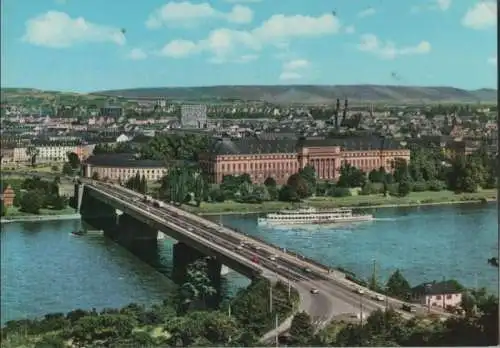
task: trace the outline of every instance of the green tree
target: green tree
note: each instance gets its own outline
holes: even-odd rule
[[[7,212],[7,207],[5,205],[3,200],[0,200],[0,206],[1,212],[0,216],[6,216]]]
[[[81,163],[80,160],[79,156],[74,152],[68,152],[67,155],[68,162],[70,165],[72,169],[77,169],[79,168]]]
[[[398,194],[400,197],[404,197],[408,195],[411,192],[412,186],[410,179],[411,178],[407,175],[401,178],[398,186]]]
[[[306,198],[310,196],[311,194],[309,183],[298,173],[297,173],[290,176],[287,182],[287,186],[291,187],[296,193],[300,199]]]
[[[298,346],[306,346],[310,345],[314,335],[314,329],[312,325],[310,316],[305,312],[300,312],[293,317],[292,322],[290,328],[290,340],[293,345]]]
[[[148,189],[147,186],[147,181],[145,175],[142,175],[141,180],[140,178],[139,188],[139,192],[145,194],[146,194]]]
[[[62,170],[62,174],[70,176],[74,174],[74,170],[69,162],[65,162],[63,165]]]
[[[300,198],[295,188],[289,185],[284,185],[284,187],[283,185],[279,191],[278,196],[278,197],[280,201],[289,202],[299,202]]]
[[[45,193],[38,190],[30,190],[32,191],[25,192],[22,196],[20,202],[21,211],[27,213],[35,214],[39,214],[40,209],[44,206],[44,199]]]
[[[32,145],[29,145],[26,149],[26,155],[29,157],[31,166],[34,167],[36,166],[36,161],[37,157],[39,154],[39,149]]]
[[[274,178],[273,177],[269,177],[264,181],[264,185],[269,188],[270,187],[276,187],[277,185],[277,184]]]
[[[348,163],[341,165],[340,172],[340,176],[336,186],[346,188],[360,187],[364,186],[366,180],[366,176],[364,172]]]
[[[403,299],[407,299],[411,291],[411,287],[409,283],[406,279],[402,274],[399,269],[390,276],[386,284],[386,291],[389,296],[393,296],[397,298]]]

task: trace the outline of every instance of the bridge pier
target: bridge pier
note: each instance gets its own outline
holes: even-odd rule
[[[158,231],[150,226],[144,223],[125,213],[123,213],[118,215],[118,221],[116,229],[111,233],[110,237],[126,244],[129,244],[135,241],[140,240],[152,240],[157,241],[157,237]]]
[[[117,217],[115,208],[92,197],[92,196],[83,194],[83,188],[82,193],[80,208],[81,219],[96,229],[102,230],[105,232],[113,231],[116,227],[116,223]],[[78,198],[76,197],[75,203],[78,204]]]
[[[212,307],[217,307],[220,302],[221,282],[221,275],[222,265],[215,257],[208,257],[197,250],[182,242],[178,242],[173,247],[173,264],[172,279],[178,284],[184,284],[187,279],[187,274],[188,266],[198,260],[207,257],[207,274],[210,280],[212,287],[216,290],[216,294],[207,298],[207,303]]]

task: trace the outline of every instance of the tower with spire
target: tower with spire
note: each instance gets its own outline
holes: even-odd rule
[[[344,102],[344,105],[343,112],[341,125],[345,125],[345,121],[347,116],[348,106],[348,99],[346,98]]]
[[[338,116],[339,118],[340,104],[340,99],[337,98],[336,104],[335,115],[335,129],[339,130],[338,129],[339,127]]]

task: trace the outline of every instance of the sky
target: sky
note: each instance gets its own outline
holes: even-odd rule
[[[446,86],[468,89],[497,88],[497,0],[217,0],[195,1],[133,0],[1,0],[1,87],[20,87],[79,92],[146,87],[230,85],[265,85],[298,84],[347,85],[360,84]]]

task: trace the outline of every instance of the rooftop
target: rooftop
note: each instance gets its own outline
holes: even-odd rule
[[[98,155],[94,155],[88,158],[86,161],[87,164],[98,166],[113,167],[140,168],[159,168],[167,166],[164,161],[150,160],[138,159],[132,154],[100,154]]]

